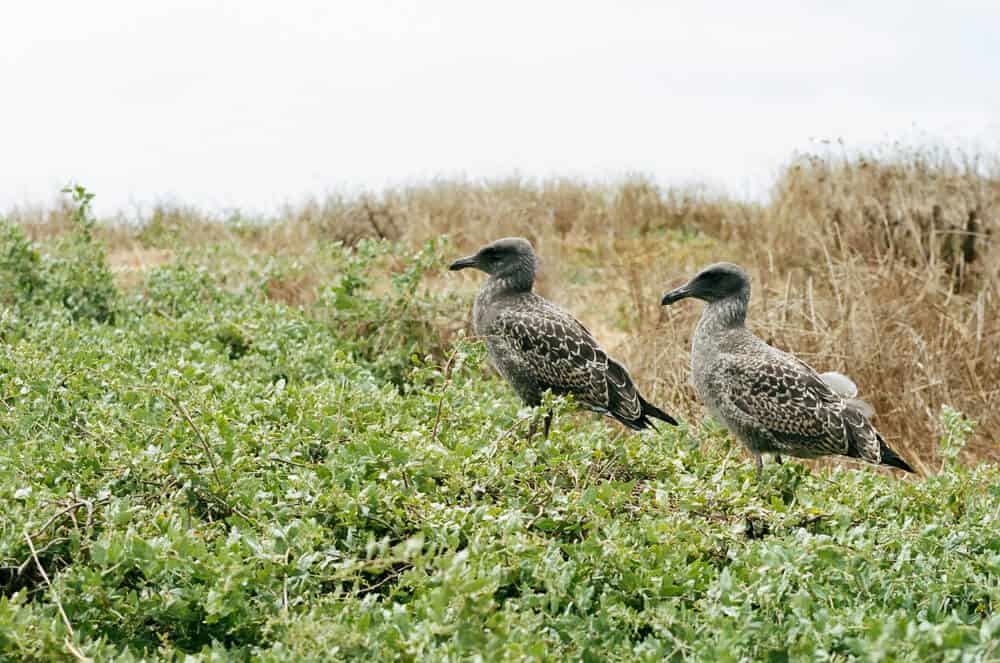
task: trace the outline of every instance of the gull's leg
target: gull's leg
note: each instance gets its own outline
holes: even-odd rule
[[[553,413],[552,409],[549,409],[545,416],[544,422],[543,433],[544,433],[543,438],[547,440],[549,433],[553,417]]]

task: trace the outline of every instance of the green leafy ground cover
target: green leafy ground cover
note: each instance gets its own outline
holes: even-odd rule
[[[481,345],[462,338],[443,341],[434,320],[469,305],[427,290],[422,277],[443,267],[447,251],[435,243],[399,261],[400,248],[386,243],[317,246],[339,275],[314,305],[288,306],[267,297],[268,280],[297,266],[267,255],[226,262],[224,246],[204,247],[149,272],[135,291],[115,290],[83,216],[78,233],[41,251],[10,225],[0,225],[0,659],[7,660],[336,660],[815,660],[970,661],[999,657],[1000,478],[995,467],[964,468],[949,460],[937,476],[906,481],[859,466],[813,471],[795,462],[768,466],[760,485],[744,452],[710,421],[641,436],[553,400],[560,413],[548,441],[522,439],[529,413],[488,369]],[[942,412],[944,458],[953,459],[972,426],[956,412]],[[403,265],[386,285],[381,273],[389,257]]]

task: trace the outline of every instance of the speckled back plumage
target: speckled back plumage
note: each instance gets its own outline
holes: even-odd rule
[[[645,401],[635,387],[627,370],[605,352],[587,329],[570,314],[531,291],[534,275],[533,253],[530,278],[521,272],[508,272],[490,275],[481,287],[473,306],[473,321],[476,334],[483,338],[492,364],[511,385],[527,405],[538,406],[545,390],[561,395],[571,395],[584,407],[610,416],[636,430],[652,426],[650,416],[675,424],[674,419]]]
[[[746,332],[751,337],[741,350],[717,353],[714,358],[697,364],[695,383],[699,395],[712,411],[756,453],[779,453],[802,457],[813,457],[832,454],[854,456],[879,465],[882,459],[877,433],[862,413],[849,407],[846,400],[837,394],[809,367],[793,357],[773,348]]]
[[[887,464],[911,471],[910,467],[886,445],[866,416],[864,401],[847,398],[838,393],[813,369],[795,357],[770,346],[744,327],[750,295],[749,279],[742,289],[729,295],[709,298],[695,332],[692,343],[692,380],[697,393],[712,415],[733,432],[754,454],[773,453],[807,458],[835,454],[858,458],[874,464]]]

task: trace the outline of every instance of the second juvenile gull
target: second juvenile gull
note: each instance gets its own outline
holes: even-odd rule
[[[780,463],[780,454],[809,458],[827,455],[840,455],[914,472],[905,460],[888,447],[868,419],[873,412],[866,402],[855,399],[857,387],[845,376],[835,373],[818,374],[802,361],[769,345],[746,328],[745,321],[751,291],[749,278],[743,269],[731,263],[716,263],[703,269],[686,284],[667,293],[661,301],[665,306],[690,297],[703,300],[706,305],[693,337],[691,361],[694,388],[709,412],[747,446],[755,458],[758,478],[762,470],[761,453],[771,453]]]

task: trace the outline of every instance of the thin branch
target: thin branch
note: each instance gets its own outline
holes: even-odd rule
[[[241,517],[248,522],[256,526],[260,526],[257,520],[253,518],[234,505],[229,504],[226,500],[213,493],[209,490],[198,491],[197,489],[192,489],[197,493],[202,495],[215,502],[231,512]]]
[[[451,371],[455,359],[459,354],[458,350],[453,351],[444,368],[444,381],[441,387],[431,439],[431,444],[436,443],[442,414],[445,397],[445,393],[451,381],[452,376]]]
[[[176,397],[162,389],[156,389],[156,391],[166,398],[185,419],[200,441],[210,464],[216,481],[220,488],[224,486],[214,457],[214,453],[207,439],[193,420],[186,408]]]
[[[63,642],[67,648],[76,659],[82,661],[92,661],[80,652],[73,644],[70,638],[75,639],[76,635],[74,630],[63,607],[58,595],[39,559],[31,537],[26,531],[24,537],[28,544],[31,554],[36,566],[49,589],[55,604],[63,622],[70,636]]]
[[[269,455],[269,461],[285,464],[290,466],[308,469],[315,467],[309,464],[293,461],[281,458],[274,454]]]
[[[79,498],[78,497],[77,501],[57,512],[48,519],[32,536],[37,537],[40,535],[60,517],[69,513],[73,513],[80,508],[86,506],[88,510],[88,527],[92,520],[93,502]],[[97,501],[99,504],[107,502],[108,498]]]
[[[361,588],[356,591],[356,595],[362,595],[371,593],[388,582],[395,579],[404,572],[412,568],[413,568],[413,563],[403,561],[399,567],[388,572],[385,578],[382,579],[374,584]]]
[[[379,226],[375,218],[376,214],[369,200],[366,198],[363,203],[363,207],[366,213],[368,221],[375,231],[377,236],[381,239],[385,239],[386,235]]]

